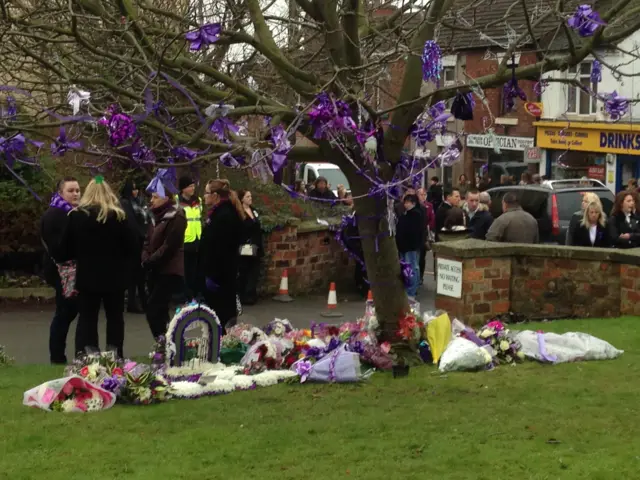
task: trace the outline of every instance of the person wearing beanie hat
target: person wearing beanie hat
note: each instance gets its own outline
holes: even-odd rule
[[[196,186],[194,180],[189,176],[181,176],[178,183],[180,192],[179,193],[178,201],[185,213],[187,221],[187,227],[185,231],[184,246],[184,266],[185,272],[184,300],[189,301],[194,298],[198,291],[198,281],[197,277],[198,265],[198,253],[200,240],[202,232],[202,204],[201,200],[195,193]]]

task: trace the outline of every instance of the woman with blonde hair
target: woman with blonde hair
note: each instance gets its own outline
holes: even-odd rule
[[[583,217],[578,226],[573,233],[572,242],[572,246],[593,247],[606,248],[611,246],[611,239],[606,225],[607,221],[600,201],[593,201],[588,204],[584,210]]]
[[[205,301],[216,313],[223,328],[234,325],[237,318],[237,306],[236,302],[237,288],[237,279],[239,263],[240,251],[244,238],[243,222],[245,218],[245,211],[236,193],[232,190],[228,180],[215,179],[209,181],[206,185],[204,195],[205,203],[209,209],[202,233],[199,258],[200,277]]]
[[[587,192],[583,194],[581,205],[581,209],[573,214],[568,228],[565,241],[565,245],[573,245],[573,237],[575,230],[579,227],[581,222],[583,219],[585,211],[587,207],[590,203],[599,203],[602,210],[602,205],[601,201],[599,197],[596,193],[592,192]]]
[[[119,357],[123,358],[124,326],[124,292],[128,285],[128,269],[132,263],[130,257],[134,252],[135,237],[117,198],[102,176],[98,176],[88,184],[77,207],[69,213],[69,221],[61,247],[63,259],[76,261],[76,289],[78,293],[78,305],[79,317],[76,332],[75,351],[82,354],[88,349],[99,349],[98,328],[98,317],[101,304],[103,304],[107,320],[106,343],[108,349],[115,349]]]

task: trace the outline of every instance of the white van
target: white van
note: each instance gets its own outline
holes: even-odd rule
[[[350,192],[350,185],[345,175],[337,165],[330,163],[318,163],[304,163],[300,164],[296,177],[303,182],[305,186],[314,184],[315,180],[319,177],[324,177],[326,178],[330,188],[337,197],[337,189],[338,185],[343,185],[348,193]]]

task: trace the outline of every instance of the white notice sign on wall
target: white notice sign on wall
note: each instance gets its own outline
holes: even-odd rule
[[[448,296],[456,298],[461,298],[462,288],[462,262],[445,259],[441,258],[437,258],[437,294]]]

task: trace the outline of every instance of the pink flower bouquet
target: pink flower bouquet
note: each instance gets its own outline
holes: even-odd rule
[[[104,410],[112,407],[116,400],[115,394],[101,388],[78,376],[72,376],[46,382],[25,392],[23,399],[24,405],[42,409],[48,411],[81,412]]]

